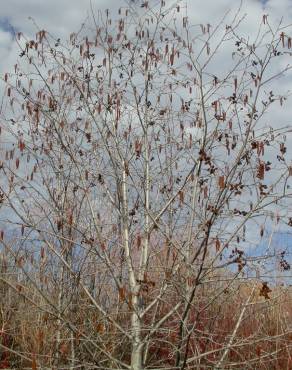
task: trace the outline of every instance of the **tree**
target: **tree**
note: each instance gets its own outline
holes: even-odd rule
[[[292,170],[286,159],[285,139],[291,129],[271,120],[273,109],[284,109],[288,95],[284,92],[274,92],[273,82],[286,76],[290,69],[289,65],[279,70],[279,60],[290,55],[291,41],[287,28],[280,24],[274,29],[265,14],[260,22],[257,38],[252,42],[240,36],[240,11],[231,20],[226,16],[218,26],[205,25],[193,26],[181,2],[151,4],[147,1],[138,6],[133,2],[119,9],[117,18],[112,20],[109,12],[92,16],[92,25],[72,34],[68,42],[56,39],[44,30],[38,30],[35,40],[26,39],[20,32],[16,35],[20,50],[20,58],[11,73],[5,74],[6,98],[2,114],[2,132],[7,142],[1,170],[5,181],[1,188],[6,222],[13,226],[13,235],[1,232],[2,246],[21,272],[16,283],[2,276],[2,281],[33,305],[38,318],[35,336],[45,343],[37,351],[27,348],[32,368],[60,368],[141,369],[241,368],[243,360],[251,368],[260,368],[266,362],[280,361],[289,353],[288,324],[283,321],[280,330],[265,332],[260,325],[262,312],[269,312],[281,302],[275,299],[270,303],[271,291],[268,282],[255,279],[255,265],[260,257],[249,253],[252,242],[263,237],[274,222],[291,225],[287,200],[292,195],[287,186]],[[225,70],[219,66],[220,51],[231,46]],[[270,257],[261,250],[260,263]],[[228,314],[228,303],[239,307]],[[270,328],[268,313],[264,323]],[[287,270],[290,265],[283,255]],[[253,277],[245,282],[247,274]]]

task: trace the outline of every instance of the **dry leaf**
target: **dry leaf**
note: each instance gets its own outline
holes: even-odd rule
[[[225,185],[225,180],[224,176],[219,176],[218,180],[218,184],[220,189],[224,189]]]

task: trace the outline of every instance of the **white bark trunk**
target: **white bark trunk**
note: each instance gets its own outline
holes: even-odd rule
[[[124,166],[122,182],[123,211],[123,231],[125,256],[127,264],[129,276],[129,282],[132,301],[133,312],[131,319],[132,350],[131,355],[131,370],[142,370],[142,363],[143,355],[141,339],[141,319],[139,315],[139,305],[138,298],[139,286],[136,280],[135,273],[132,264],[129,242],[128,217],[128,201],[127,192],[126,173],[125,166]]]
[[[134,311],[132,315],[132,321],[131,319],[132,329],[133,340],[132,344],[131,365],[131,370],[142,370],[142,358],[143,358],[141,338],[141,322],[138,314]],[[137,307],[137,302],[132,306]]]

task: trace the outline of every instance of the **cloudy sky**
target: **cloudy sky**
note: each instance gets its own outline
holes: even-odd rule
[[[23,32],[28,36],[33,37],[36,32],[36,28],[30,17],[36,22],[41,29],[46,29],[58,37],[65,38],[72,32],[77,30],[82,22],[84,22],[90,13],[90,0],[11,0],[7,1],[1,1],[0,32],[0,69],[1,73],[9,63],[14,62],[17,56],[17,51],[14,45],[13,38],[13,34],[14,30]],[[242,12],[247,14],[245,25],[248,32],[255,30],[263,13],[269,14],[270,19],[279,20],[284,14],[286,23],[292,22],[292,0],[243,0]],[[240,3],[240,0],[185,0],[188,4],[189,15],[197,22],[202,23],[216,21],[229,9],[236,11]],[[125,0],[91,0],[93,10],[110,8],[116,11],[118,7],[125,5]],[[142,2],[142,0],[126,0],[130,1]],[[167,0],[171,4],[174,0]]]
[[[111,9],[113,13],[117,14],[117,8],[127,5],[125,0],[90,0],[56,0],[2,0],[1,5],[0,28],[0,76],[12,69],[18,58],[19,50],[14,39],[15,32],[21,32],[29,38],[34,39],[37,31],[36,23],[40,29],[44,29],[48,31],[57,38],[64,40],[68,39],[70,34],[79,30],[81,24],[91,19],[91,8],[96,12],[107,8]],[[263,14],[268,15],[269,23],[273,25],[277,25],[283,16],[283,24],[292,24],[292,0],[243,0],[241,10],[241,14],[246,14],[246,18],[242,24],[241,29],[242,34],[248,38],[255,36],[262,19]],[[242,2],[239,0],[184,0],[188,8],[188,14],[193,23],[205,24],[210,23],[215,25],[229,9],[234,15]],[[292,125],[292,104],[285,111],[284,124]],[[292,89],[292,77],[285,78],[285,89]],[[143,0],[126,0],[130,2],[134,1],[141,4]],[[166,0],[166,3],[172,4],[175,0]],[[279,119],[278,112],[273,115]],[[0,83],[0,95],[3,90]],[[290,142],[292,147],[292,139]],[[292,160],[291,151],[290,158]],[[283,84],[278,86],[283,87]]]
[[[95,12],[109,8],[115,17],[118,8],[126,6],[128,2],[134,2],[141,4],[144,0],[11,0],[7,1],[1,0],[0,30],[0,75],[10,71],[17,62],[19,49],[14,39],[15,32],[21,32],[29,38],[34,39],[38,28],[48,30],[53,36],[64,41],[69,38],[70,34],[79,30],[82,23],[92,21],[91,8]],[[240,34],[249,39],[255,38],[264,13],[268,16],[269,22],[272,26],[276,26],[283,16],[283,24],[292,24],[292,0],[242,0],[241,14],[246,16],[240,27]],[[182,0],[181,4],[187,4],[188,15],[192,24],[205,24],[210,23],[214,25],[220,21],[225,13],[230,9],[230,20],[237,11],[241,3],[241,0]],[[292,125],[292,105],[287,104],[287,108],[281,111],[282,125]],[[292,90],[292,75],[275,84],[276,90]],[[230,58],[230,51],[224,47],[224,54],[219,55],[220,59],[216,59],[216,68],[226,69],[226,55]],[[176,0],[166,0],[167,5],[173,4]],[[0,95],[3,94],[3,84],[0,83]],[[279,109],[274,115],[279,119]],[[154,3],[159,3],[161,0],[150,0]],[[291,57],[286,63],[291,63]],[[286,67],[282,64],[281,68]]]
[[[18,53],[13,40],[13,31],[20,31],[29,36],[34,37],[36,32],[36,28],[32,19],[36,22],[41,29],[45,29],[57,37],[66,38],[72,32],[78,30],[80,25],[85,21],[90,14],[90,0],[10,0],[1,2],[0,31],[0,73],[6,70],[8,65],[14,66]],[[243,0],[242,12],[247,14],[245,25],[247,33],[255,32],[263,14],[269,14],[269,20],[278,21],[283,15],[287,23],[292,23],[292,0]],[[211,23],[219,19],[229,9],[235,11],[240,4],[240,0],[185,0],[188,4],[188,12],[195,22],[202,23],[208,22]],[[91,0],[92,8],[96,11],[100,9],[110,8],[116,11],[118,7],[125,5],[125,0]],[[142,2],[142,0],[126,0],[130,2]],[[167,0],[168,3],[173,3],[173,0]]]

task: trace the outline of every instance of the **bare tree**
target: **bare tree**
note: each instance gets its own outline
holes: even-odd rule
[[[255,280],[255,266],[258,272],[271,255],[262,248],[260,257],[249,253],[253,242],[261,240],[274,222],[292,225],[287,200],[292,196],[287,186],[292,170],[286,159],[286,140],[291,128],[273,121],[273,109],[285,109],[288,92],[274,92],[273,83],[288,74],[290,66],[280,69],[280,60],[290,56],[291,40],[287,28],[280,24],[274,29],[265,14],[259,22],[259,32],[252,42],[240,36],[241,12],[237,12],[232,19],[228,15],[217,25],[192,25],[185,8],[180,2],[147,2],[138,5],[132,2],[118,10],[118,18],[112,19],[109,13],[92,13],[92,24],[72,34],[68,42],[55,38],[44,30],[38,30],[33,41],[20,33],[16,34],[21,54],[13,73],[5,73],[6,97],[2,111],[2,130],[6,143],[2,168],[3,220],[12,227],[13,236],[1,233],[2,244],[6,254],[13,258],[21,272],[18,283],[3,276],[3,282],[34,306],[41,323],[53,320],[55,332],[47,333],[47,352],[33,353],[28,347],[25,357],[31,359],[31,368],[110,369],[164,369],[243,368],[261,368],[291,351],[287,338],[292,329],[284,320],[275,333],[267,333],[254,323],[254,330],[245,337],[241,329],[248,317],[257,317],[256,322],[260,322],[262,314],[279,304],[266,281]],[[268,352],[258,353],[255,344],[268,345]],[[239,307],[228,317],[228,304]],[[284,254],[281,267],[290,268]],[[223,319],[229,324],[219,333]],[[224,57],[225,68],[219,66]]]

